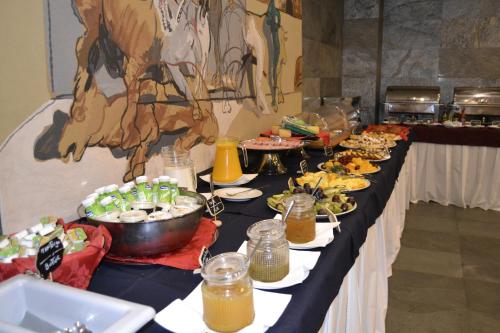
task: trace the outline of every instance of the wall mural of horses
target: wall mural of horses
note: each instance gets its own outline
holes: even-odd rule
[[[74,83],[73,101],[69,114],[64,121],[55,122],[39,136],[34,151],[36,160],[57,159],[79,161],[89,147],[98,146],[120,151],[128,157],[128,166],[123,176],[125,182],[145,173],[145,166],[153,148],[164,135],[176,134],[175,145],[178,150],[189,150],[199,143],[211,145],[220,133],[220,125],[216,114],[251,111],[260,117],[278,112],[289,94],[300,92],[300,82],[284,82],[283,73],[294,73],[295,81],[302,76],[295,73],[301,58],[299,54],[292,59],[287,58],[288,39],[301,39],[301,35],[290,35],[282,16],[288,16],[300,24],[301,10],[300,0],[286,1],[278,0],[72,0],[74,12],[84,29],[84,33],[76,42],[77,67]]]

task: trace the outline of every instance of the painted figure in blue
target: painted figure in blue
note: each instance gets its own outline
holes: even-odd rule
[[[277,100],[278,70],[278,66],[280,51],[279,30],[281,26],[281,20],[280,11],[276,8],[274,0],[270,0],[267,11],[265,15],[266,17],[264,23],[264,33],[266,36],[268,46],[269,58],[269,66],[268,79],[272,97],[272,106],[276,111],[278,106]]]

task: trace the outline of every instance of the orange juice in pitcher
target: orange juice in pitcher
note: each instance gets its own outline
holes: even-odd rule
[[[228,183],[238,180],[242,175],[242,171],[238,155],[237,147],[239,142],[238,139],[231,137],[219,137],[216,141],[216,150],[213,171],[213,179],[215,182]]]

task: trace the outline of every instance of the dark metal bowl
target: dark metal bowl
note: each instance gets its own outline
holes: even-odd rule
[[[184,195],[196,198],[201,206],[194,211],[186,215],[171,219],[145,222],[128,223],[116,222],[104,222],[88,218],[89,223],[95,226],[103,225],[108,229],[112,237],[112,244],[110,249],[110,253],[117,256],[126,257],[136,257],[149,256],[173,251],[188,244],[196,231],[203,213],[205,211],[206,199],[198,193],[186,191],[181,191],[181,195]]]

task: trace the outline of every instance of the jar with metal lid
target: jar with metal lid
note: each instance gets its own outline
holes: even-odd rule
[[[289,246],[285,234],[286,226],[279,220],[270,219],[259,221],[248,228],[247,233],[249,240],[247,243],[247,254],[254,253],[250,261],[249,273],[252,279],[264,282],[275,282],[284,278],[289,272]]]
[[[286,236],[287,240],[293,243],[306,243],[315,239],[316,234],[315,230],[316,224],[316,214],[314,208],[315,200],[311,195],[305,193],[295,194],[285,200],[285,207],[288,208],[292,200],[295,203],[286,221]]]
[[[239,253],[231,252],[218,255],[209,260],[203,265],[201,273],[204,280],[202,284],[203,312],[203,318],[207,326],[211,329],[220,332],[232,332],[237,331],[251,324],[255,315],[253,301],[253,294],[252,281],[248,274],[249,261],[247,256]]]

